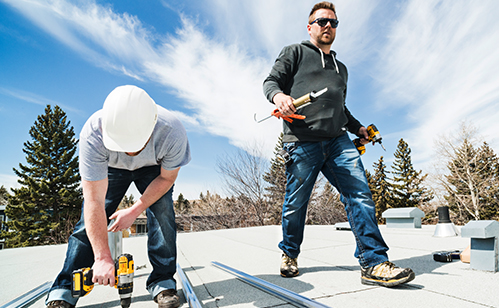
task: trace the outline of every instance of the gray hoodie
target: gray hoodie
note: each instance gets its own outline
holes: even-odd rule
[[[336,59],[334,50],[329,54],[325,54],[309,41],[304,41],[300,44],[295,44],[284,47],[277,59],[269,75],[265,80],[263,84],[264,93],[270,102],[276,94],[282,92],[296,99],[312,91],[319,91],[326,87],[329,89],[315,101],[309,105],[298,110],[295,114],[306,115],[305,120],[294,120],[292,124],[283,120],[283,129],[284,133],[283,142],[312,141],[326,141],[345,133],[347,130],[355,135],[361,126],[360,122],[353,117],[345,105],[348,73],[345,65]]]

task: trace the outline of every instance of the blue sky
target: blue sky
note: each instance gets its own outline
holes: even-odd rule
[[[316,1],[254,0],[150,1],[122,0],[0,0],[0,137],[2,148],[0,156],[0,185],[17,186],[12,168],[25,161],[22,144],[30,139],[28,132],[47,104],[58,105],[66,112],[78,135],[88,116],[101,107],[108,93],[118,85],[133,84],[145,89],[158,104],[174,112],[187,129],[192,151],[192,162],[181,170],[174,192],[193,200],[207,190],[223,194],[220,176],[216,171],[216,162],[222,155],[254,147],[261,148],[263,156],[270,158],[281,129],[281,122],[275,118],[257,125],[252,119],[255,112],[262,118],[273,110],[263,95],[261,86],[282,46],[308,39],[306,25],[309,11]],[[339,0],[335,2],[340,22],[333,47],[338,57],[349,69],[347,105],[354,116],[365,125],[375,123],[382,134],[387,153],[381,147],[368,145],[362,161],[369,170],[382,154],[390,166],[399,139],[403,137],[412,149],[412,158],[416,168],[431,174],[435,156],[434,141],[458,132],[460,121],[472,122],[497,153],[499,144],[495,136],[499,126],[499,81],[497,44],[499,40],[499,7],[494,0],[405,0]]]

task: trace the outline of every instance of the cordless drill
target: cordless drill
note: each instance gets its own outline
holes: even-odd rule
[[[131,303],[131,297],[133,289],[134,265],[132,255],[128,254],[121,254],[117,259],[115,263],[116,272],[115,277],[116,281],[115,286],[118,290],[120,297],[120,303],[123,308],[128,308]]]
[[[120,296],[120,303],[123,308],[128,308],[131,303],[131,296],[133,289],[134,263],[132,255],[128,254],[122,254],[115,260],[115,288],[117,288]],[[93,272],[92,268],[84,268],[73,271],[72,276],[73,276],[72,285],[72,295],[74,298],[78,297],[82,297],[90,293],[94,287],[94,283],[92,282]]]
[[[386,150],[382,144],[382,138],[378,130],[374,124],[370,124],[367,128],[368,136],[368,142],[372,142],[373,146],[375,143],[379,143],[384,150],[386,151]],[[364,145],[360,142],[360,138],[357,138],[353,140],[353,142],[360,154],[360,156],[364,154],[366,150]]]

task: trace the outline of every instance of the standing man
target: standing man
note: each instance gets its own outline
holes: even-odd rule
[[[119,86],[111,92],[105,100],[103,108],[92,115],[85,124],[80,135],[79,145],[80,149],[79,159],[84,201],[82,216],[69,240],[66,257],[63,268],[50,290],[46,301],[47,307],[67,308],[75,307],[77,299],[71,297],[72,270],[93,266],[93,282],[99,284],[113,286],[115,282],[115,267],[108,244],[107,232],[117,232],[129,228],[144,209],[147,213],[148,253],[153,269],[147,281],[147,288],[159,308],[179,307],[179,298],[176,293],[176,282],[173,277],[176,271],[176,229],[172,195],[174,183],[180,168],[190,162],[190,149],[185,130],[181,123],[167,110],[156,104],[145,91],[135,86]],[[132,181],[142,195],[132,207],[115,212]],[[108,228],[111,219],[115,219],[114,223]]]
[[[285,47],[281,52],[263,86],[265,94],[269,101],[275,104],[283,116],[289,116],[296,112],[292,99],[310,92],[329,88],[314,103],[301,109],[297,113],[307,117],[302,120],[295,120],[291,123],[283,121],[284,149],[291,156],[286,171],[287,182],[282,214],[283,239],[278,245],[283,252],[280,273],[285,277],[293,277],[299,274],[297,259],[302,241],[308,202],[319,172],[322,172],[341,195],[357,245],[355,254],[361,266],[361,283],[390,287],[411,281],[415,276],[412,270],[400,268],[388,261],[387,252],[388,248],[384,241],[377,225],[375,214],[375,207],[368,185],[363,165],[358,152],[346,132],[347,130],[360,137],[363,144],[368,143],[368,136],[366,128],[352,116],[345,104],[348,74],[345,65],[335,58],[335,52],[330,49],[335,37],[338,22],[334,4],[327,2],[320,2],[313,7],[310,13],[307,28],[311,40]]]

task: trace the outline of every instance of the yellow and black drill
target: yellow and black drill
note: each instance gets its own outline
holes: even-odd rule
[[[386,151],[386,150],[382,144],[382,138],[378,130],[374,124],[370,124],[367,128],[368,136],[368,142],[372,142],[373,146],[375,143],[379,143],[384,150]],[[353,140],[353,142],[360,154],[360,156],[364,154],[366,150],[364,145],[360,142],[360,138],[357,138]]]
[[[120,303],[123,308],[128,308],[131,303],[131,297],[133,289],[134,263],[132,255],[128,254],[122,254],[115,260],[115,289],[117,287],[120,298]],[[73,276],[72,285],[72,296],[75,298],[84,296],[90,293],[94,287],[94,283],[92,282],[93,272],[92,268],[84,268],[73,271],[72,276]]]

